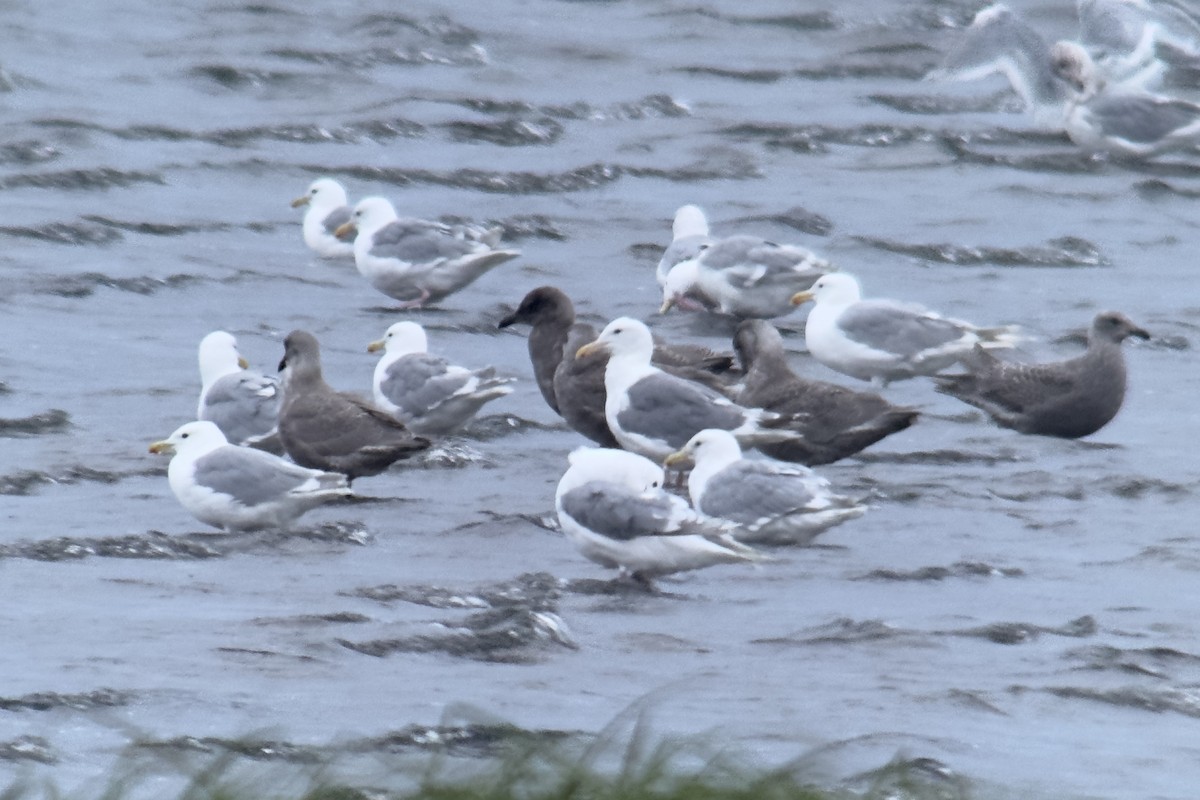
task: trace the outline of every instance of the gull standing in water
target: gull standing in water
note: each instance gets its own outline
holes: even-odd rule
[[[1119,157],[1144,158],[1195,144],[1200,137],[1200,105],[1141,91],[1109,86],[1084,48],[1075,42],[1059,41],[1052,48],[1054,71],[1076,91],[1065,107],[1065,129],[1074,143],[1088,150],[1103,151]]]
[[[519,251],[499,248],[500,229],[487,229],[466,225],[450,226],[431,221],[398,217],[392,204],[384,197],[367,197],[354,206],[350,221],[339,227],[335,233],[341,237],[355,230],[354,251],[357,270],[380,292],[402,302],[402,307],[414,308],[439,301],[470,284],[492,268],[519,255]]]
[[[1017,329],[1011,327],[981,328],[967,322],[945,317],[921,307],[885,299],[862,300],[858,281],[848,273],[834,273],[820,278],[809,291],[799,293],[791,299],[796,305],[812,300],[816,302],[807,319],[805,337],[809,352],[819,361],[832,369],[863,380],[872,380],[883,386],[892,381],[933,374],[957,362],[978,344],[987,348],[1013,347],[1018,341]]]
[[[282,452],[278,437],[278,415],[282,392],[278,380],[248,369],[248,363],[238,352],[236,338],[226,331],[214,331],[203,337],[198,350],[199,367],[202,385],[196,419],[213,421],[232,444],[258,447],[278,454]]]
[[[308,206],[303,221],[303,238],[307,246],[325,258],[348,257],[355,255],[353,241],[343,241],[336,236],[335,231],[352,218],[345,189],[337,181],[330,178],[321,178],[314,181],[304,194],[292,201],[292,207]]]

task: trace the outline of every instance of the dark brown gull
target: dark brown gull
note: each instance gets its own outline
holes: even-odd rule
[[[811,466],[830,463],[854,454],[889,435],[909,427],[918,417],[917,410],[893,405],[877,394],[857,391],[831,383],[806,379],[793,372],[787,362],[781,335],[771,323],[761,320],[746,320],[738,325],[733,342],[744,371],[741,391],[736,399],[743,406],[756,407],[796,417],[795,429],[804,434],[801,441],[761,445],[758,449],[772,457]]]
[[[381,473],[394,462],[429,447],[429,441],[413,435],[399,420],[352,395],[337,392],[325,382],[322,376],[319,345],[315,337],[306,331],[295,330],[285,338],[285,354],[278,367],[284,375],[284,400],[280,410],[279,425],[280,438],[287,453],[296,463],[306,467],[343,473],[351,479]]]
[[[1002,361],[978,347],[964,363],[969,373],[936,377],[937,389],[985,411],[999,425],[1025,433],[1070,438],[1086,436],[1097,431],[1113,419],[1122,406],[1126,389],[1126,368],[1120,342],[1131,336],[1148,339],[1150,334],[1120,313],[1108,311],[1096,316],[1090,330],[1086,353],[1069,360],[1038,364],[1021,364]]]

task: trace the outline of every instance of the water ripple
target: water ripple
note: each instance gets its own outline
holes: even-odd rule
[[[854,236],[855,240],[882,251],[909,256],[926,261],[948,264],[972,266],[986,264],[1001,266],[1072,267],[1110,266],[1111,262],[1102,254],[1096,245],[1082,238],[1069,236],[1052,239],[1044,245],[1019,248],[1010,248],[990,246],[968,246],[945,243],[911,244],[867,236]]]

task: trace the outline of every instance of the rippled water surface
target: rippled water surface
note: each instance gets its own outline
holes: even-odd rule
[[[920,81],[977,6],[953,3],[667,2],[320,3],[184,2],[4,4],[2,78],[0,352],[0,616],[0,771],[53,776],[67,788],[96,779],[129,741],[208,750],[249,732],[271,738],[276,757],[337,745],[358,753],[414,747],[459,704],[534,731],[598,731],[632,702],[650,695],[658,731],[719,732],[770,764],[810,752],[831,783],[897,756],[932,759],[980,784],[1047,796],[1193,798],[1200,779],[1200,630],[1195,617],[1198,370],[1192,346],[1200,316],[1194,279],[1199,156],[1189,151],[1138,167],[1085,158],[1062,137],[1034,131],[1001,80],[942,85]],[[496,322],[537,284],[562,286],[592,323],[635,314],[667,336],[727,348],[730,322],[702,315],[659,316],[654,269],[677,205],[703,204],[717,233],[746,232],[810,246],[861,277],[868,293],[911,300],[981,323],[1018,323],[1032,333],[1031,358],[1065,358],[1097,310],[1121,309],[1156,337],[1127,347],[1131,387],[1122,415],[1086,442],[1021,437],[915,380],[888,387],[889,400],[922,408],[918,425],[823,471],[841,490],[870,497],[871,512],[762,567],[724,566],[662,582],[657,596],[616,590],[555,531],[553,492],[569,451],[583,442],[545,407],[531,378],[523,330],[496,332]],[[317,175],[338,176],[355,196],[387,194],[405,214],[493,222],[523,254],[419,318],[438,352],[523,379],[467,436],[357,486],[361,500],[311,512],[291,534],[212,535],[178,506],[148,445],[191,417],[199,390],[195,346],[210,329],[230,329],[257,368],[274,369],[287,331],[306,327],[321,339],[330,383],[367,393],[374,362],[364,346],[401,316],[347,264],[311,257],[289,202]],[[1051,37],[1073,32],[1071,2],[1019,4]],[[783,321],[799,372],[847,383],[803,355],[802,311]]]

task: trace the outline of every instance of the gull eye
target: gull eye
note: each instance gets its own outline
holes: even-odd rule
[[[180,438],[182,439],[186,439],[191,434],[186,433],[182,433]]]

